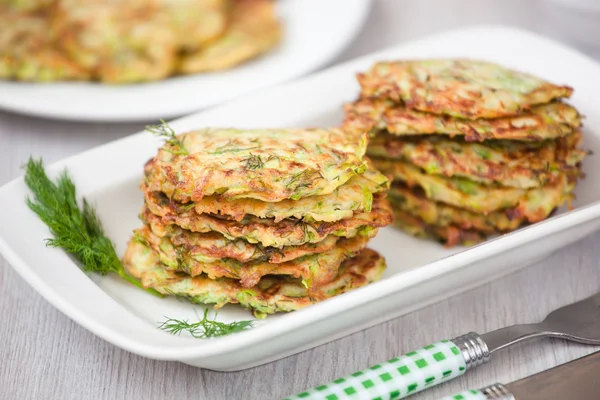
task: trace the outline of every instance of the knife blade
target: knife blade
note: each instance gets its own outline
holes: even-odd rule
[[[451,396],[445,397],[440,400],[454,400],[459,399],[472,400],[600,400],[600,351],[596,352],[550,369],[505,385],[498,383],[479,390],[470,390]]]
[[[512,393],[516,400],[550,400],[559,399],[596,400],[600,399],[600,351],[589,355],[522,379],[504,386]]]

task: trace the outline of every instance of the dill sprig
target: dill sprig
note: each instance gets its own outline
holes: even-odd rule
[[[244,167],[249,170],[253,170],[260,169],[264,168],[265,163],[263,161],[260,155],[257,155],[250,153],[251,154],[242,160],[244,163]]]
[[[110,239],[104,235],[101,223],[93,207],[83,198],[81,209],[77,203],[75,186],[66,171],[62,172],[56,182],[52,182],[47,176],[41,159],[37,161],[30,158],[26,166],[25,182],[33,193],[33,198],[27,197],[26,202],[29,208],[38,215],[49,228],[53,238],[46,239],[46,245],[52,247],[58,247],[73,255],[79,262],[82,270],[103,275],[114,273],[126,281],[159,297],[163,297],[160,293],[153,289],[143,287],[139,281],[126,273]]]
[[[172,147],[169,149],[163,149],[166,151],[171,153],[175,155],[189,155],[182,142],[177,136],[175,132],[164,120],[160,120],[161,124],[159,125],[151,125],[146,127],[145,129],[156,136],[163,137],[168,144]]]
[[[160,329],[174,335],[180,335],[182,331],[187,331],[193,338],[209,338],[222,336],[243,331],[252,327],[252,321],[248,320],[239,321],[235,321],[231,323],[225,323],[216,320],[217,314],[215,313],[214,319],[208,319],[208,309],[204,309],[204,314],[202,319],[196,322],[191,323],[186,320],[180,320],[172,318],[168,318],[158,326]]]

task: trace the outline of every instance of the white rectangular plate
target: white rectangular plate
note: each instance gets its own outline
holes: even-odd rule
[[[469,249],[457,248],[450,251],[434,243],[415,239],[390,228],[385,228],[371,244],[387,258],[388,268],[382,281],[290,314],[271,316],[246,332],[209,340],[172,336],[156,328],[164,316],[194,319],[201,307],[171,299],[155,298],[112,277],[86,276],[63,251],[45,247],[43,240],[49,236],[47,228],[25,205],[24,199],[28,192],[21,178],[0,189],[0,251],[25,280],[58,309],[83,326],[113,344],[134,353],[151,358],[173,360],[215,370],[239,370],[280,358],[371,326],[494,279],[546,257],[552,252],[600,228],[600,186],[594,184],[600,165],[597,157],[589,157],[584,166],[588,178],[578,186],[575,212],[562,210],[553,218]],[[206,126],[264,127],[331,126],[340,124],[342,103],[353,100],[359,92],[354,73],[367,69],[376,60],[431,57],[470,57],[495,61],[576,88],[572,103],[585,114],[585,146],[600,154],[600,111],[597,106],[600,89],[600,66],[585,56],[541,37],[510,28],[484,26],[449,32],[361,58],[301,80],[245,97],[229,104],[173,122],[171,126],[178,132]],[[122,255],[131,231],[141,223],[136,218],[143,202],[138,187],[145,161],[155,154],[159,141],[147,133],[139,133],[62,161],[49,168],[53,175],[67,167],[78,187],[79,194],[86,197],[96,205],[107,232]],[[220,311],[219,318],[225,321],[250,319],[250,313],[235,306],[228,306]]]

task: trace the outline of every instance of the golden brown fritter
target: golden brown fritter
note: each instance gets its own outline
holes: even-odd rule
[[[193,51],[206,46],[211,46],[213,42],[221,37],[232,24],[232,10],[238,8],[239,0],[155,0],[160,11],[155,18],[170,28],[176,36],[177,46],[185,51]],[[255,17],[250,14],[250,18]]]
[[[246,61],[250,60],[272,49],[281,41],[282,31],[281,25],[275,14],[275,3],[270,0],[238,0],[233,3],[230,25],[223,36],[194,52],[184,54],[181,60],[180,71],[185,74],[228,69]]]
[[[3,0],[0,4],[0,25],[4,28],[0,34],[0,78],[33,81],[87,80],[118,84],[160,80],[173,75],[231,68],[272,49],[281,39],[281,27],[274,10],[274,0],[10,0]],[[8,35],[14,36],[15,40],[5,40]]]
[[[217,214],[230,216],[237,221],[241,221],[247,214],[263,218],[272,218],[275,223],[287,218],[293,218],[310,222],[317,221],[332,222],[352,217],[355,212],[370,211],[374,196],[386,195],[384,191],[389,187],[389,179],[371,166],[363,174],[354,176],[345,183],[334,190],[331,194],[307,197],[296,200],[287,199],[276,202],[266,202],[254,199],[246,199],[230,200],[219,195],[206,196],[196,202],[184,204],[171,201],[161,192],[150,194],[165,204],[170,203],[174,209],[187,210],[193,207],[198,214]],[[141,187],[144,192],[149,191],[143,183]]]
[[[370,157],[407,161],[431,174],[449,177],[463,177],[487,185],[498,184],[502,186],[526,189],[540,187],[553,182],[565,171],[576,169],[578,164],[585,158],[586,152],[579,148],[583,135],[579,131],[564,138],[540,142],[490,141],[479,143],[467,142],[457,139],[451,139],[441,136],[398,138],[392,135],[382,134],[370,140],[367,153]]]
[[[372,230],[386,226],[392,221],[392,212],[386,198],[379,198],[374,201],[371,212],[356,213],[353,217],[334,222],[320,222],[308,223],[300,220],[286,219],[276,223],[271,219],[264,219],[252,216],[248,216],[239,222],[227,217],[209,214],[198,214],[193,210],[188,211],[181,214],[167,206],[163,206],[147,198],[146,208],[142,211],[141,217],[153,226],[153,231],[158,232],[166,225],[176,224],[184,229],[201,233],[214,231],[220,233],[230,240],[243,239],[251,243],[259,243],[263,246],[281,248],[285,246],[294,246],[320,242],[330,235],[334,235],[342,237],[354,237],[358,235],[370,236]]]
[[[361,88],[361,96],[383,98],[401,102],[408,108],[436,114],[468,119],[495,118],[515,115],[536,105],[550,102],[555,99],[572,96],[572,88],[553,84],[528,74],[510,69],[491,62],[467,59],[429,59],[423,60],[388,62],[378,62],[366,73],[357,75]]]
[[[176,35],[169,25],[156,20],[161,11],[157,2],[152,0],[103,1],[89,0],[61,0],[54,5],[51,20],[51,35],[57,39],[58,46],[64,49],[70,58],[87,70],[95,77],[103,82],[118,83],[163,79],[169,75],[173,69],[176,61],[177,49]]]
[[[488,214],[500,210],[511,209],[514,217],[521,217],[532,223],[544,219],[556,208],[563,204],[572,190],[571,184],[566,173],[562,173],[554,182],[540,188],[528,189],[522,189],[494,186],[485,186],[464,178],[447,178],[428,174],[410,164],[399,161],[377,160],[373,159],[374,164],[383,172],[393,175],[394,179],[403,182],[410,187],[420,187],[429,199],[481,214]],[[578,174],[577,170],[573,173]]]
[[[394,211],[395,217],[395,221],[393,226],[410,234],[416,237],[427,239],[433,239],[445,244],[446,247],[452,247],[457,245],[472,246],[481,243],[487,239],[486,234],[473,229],[462,229],[453,225],[439,226],[428,224],[419,218],[396,207]]]
[[[149,191],[161,191],[171,199],[184,203],[202,200],[205,196],[218,195],[227,199],[249,198],[269,202],[276,202],[287,199],[298,200],[305,197],[330,194],[354,176],[365,172],[367,165],[363,159],[367,143],[366,135],[349,135],[339,129],[223,129],[214,128],[195,131],[179,135],[180,145],[176,150],[171,143],[165,144],[145,167],[145,183]]]
[[[260,318],[272,313],[294,311],[362,286],[380,279],[385,267],[385,259],[373,250],[364,249],[356,256],[345,261],[340,268],[337,277],[327,284],[310,293],[299,279],[285,276],[264,276],[254,288],[243,288],[236,279],[221,278],[213,280],[203,276],[192,277],[166,269],[153,250],[135,241],[131,241],[122,260],[128,273],[141,280],[144,287],[151,287],[166,295],[175,295],[188,298],[192,302],[204,304],[215,304],[216,309],[228,303],[239,303],[242,307],[252,310],[256,316]]]
[[[151,232],[149,228],[136,230],[137,238],[143,238],[142,243],[153,249],[159,256],[160,261],[168,268],[177,271],[184,272],[191,276],[207,275],[211,280],[224,277],[240,280],[241,286],[247,288],[255,286],[264,275],[287,275],[302,279],[303,284],[311,291],[329,282],[336,277],[341,263],[347,258],[354,256],[367,245],[369,237],[361,236],[348,239],[343,238],[338,241],[334,247],[324,252],[307,255],[277,264],[262,261],[242,263],[233,259],[219,259],[208,262],[199,257],[192,254],[189,248],[182,246],[176,246],[166,237],[161,238]]]
[[[71,59],[63,52],[56,48],[49,37],[49,24],[44,14],[25,13],[0,6],[0,57],[0,79],[11,79],[23,81],[51,81],[64,79],[75,80],[85,80],[90,78],[90,73]]]
[[[510,209],[491,212],[487,215],[474,213],[470,211],[431,200],[426,197],[422,191],[417,188],[410,188],[402,184],[396,184],[390,189],[389,196],[389,200],[392,207],[417,217],[428,225],[433,225],[442,227],[449,226],[454,226],[460,229],[467,230],[476,230],[486,233],[505,232],[514,230],[518,228],[526,222],[525,218],[515,216],[514,210]]]
[[[183,248],[193,257],[199,261],[212,262],[222,259],[232,259],[242,263],[255,262],[283,263],[304,256],[329,251],[335,247],[340,237],[333,235],[329,235],[319,242],[279,248],[264,246],[258,243],[250,243],[242,239],[231,240],[216,232],[199,233],[185,230],[175,225],[162,225],[158,217],[150,218],[154,223],[139,229],[139,241],[148,241],[146,235],[150,232],[160,238],[166,238],[177,248]],[[364,237],[373,237],[378,233],[376,229]]]
[[[425,135],[440,134],[452,137],[461,136],[467,141],[482,141],[492,139],[501,139],[525,141],[535,141],[558,138],[570,135],[573,131],[581,126],[581,115],[571,106],[561,102],[556,102],[534,106],[528,111],[523,111],[519,115],[490,119],[482,119],[470,120],[428,113],[407,108],[395,102],[384,99],[367,99],[363,98],[344,106],[346,114],[342,127],[349,132],[375,132],[386,131],[394,135],[401,136]]]

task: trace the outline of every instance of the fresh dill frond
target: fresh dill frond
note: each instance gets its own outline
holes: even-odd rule
[[[216,312],[213,320],[208,318],[208,309],[204,309],[204,314],[202,319],[196,322],[191,323],[186,320],[181,320],[172,318],[168,318],[159,325],[159,329],[167,332],[173,335],[180,335],[182,331],[186,331],[193,337],[202,339],[222,336],[243,331],[252,328],[253,321],[247,320],[239,321],[235,321],[231,323],[225,323],[216,320],[217,316]]]
[[[144,288],[138,280],[126,273],[122,264],[116,253],[112,242],[104,233],[101,223],[93,207],[83,198],[81,209],[77,202],[75,185],[66,171],[62,172],[55,183],[49,179],[46,173],[41,159],[37,161],[30,158],[26,166],[25,183],[33,193],[33,197],[27,197],[25,201],[29,208],[38,215],[49,228],[53,238],[46,239],[47,246],[61,248],[78,259],[80,268],[86,272],[91,272],[103,275],[114,273],[124,280],[157,296],[162,297],[160,293],[152,289]]]
[[[264,168],[265,163],[263,161],[260,155],[256,155],[251,153],[249,156],[243,159],[245,169],[252,170],[260,169]]]
[[[171,153],[175,155],[189,155],[182,142],[177,136],[175,132],[164,120],[160,120],[162,124],[158,125],[151,125],[146,127],[145,129],[156,136],[163,137],[166,143],[170,145],[169,149],[165,148],[164,150]]]

